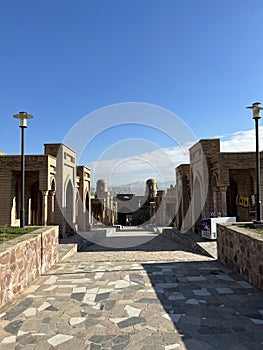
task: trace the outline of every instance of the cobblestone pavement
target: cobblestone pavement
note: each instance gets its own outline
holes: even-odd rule
[[[58,264],[45,275],[40,277],[0,314],[0,350],[49,350],[53,349],[64,350],[124,350],[162,350],[185,349],[192,350],[227,349],[232,350],[263,349],[263,293],[229,271],[212,258],[193,252],[161,235],[150,242],[135,248],[119,251],[93,246],[86,252],[77,253]]]

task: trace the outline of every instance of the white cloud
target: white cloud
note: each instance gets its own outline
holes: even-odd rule
[[[251,129],[253,130],[239,131],[233,134],[229,134],[221,137],[221,151],[224,152],[254,152],[255,150],[255,130]],[[263,126],[259,126],[259,149],[262,150],[263,146]]]
[[[136,181],[144,181],[149,178],[154,178],[159,182],[170,182],[171,184],[175,183],[175,167],[180,164],[188,162],[188,149],[182,147],[176,146],[174,147],[157,149],[147,153],[139,153],[135,156],[124,158],[118,158],[102,160],[90,164],[93,173],[93,177],[95,181],[100,178],[105,178],[111,185],[120,184],[125,184]]]
[[[154,178],[160,183],[169,182],[174,185],[175,181],[175,168],[179,165],[185,163],[189,163],[189,149],[193,144],[188,144],[183,147],[178,146],[167,148],[161,148],[148,152],[129,157],[123,158],[102,159],[97,162],[92,162],[89,166],[91,169],[94,182],[101,178],[107,179],[109,186],[118,184],[119,185],[131,183],[137,181],[144,181],[149,178]],[[240,131],[232,134],[227,134],[220,137],[221,143],[221,152],[248,152],[255,151],[255,130]],[[263,149],[263,125],[259,130],[260,149]]]

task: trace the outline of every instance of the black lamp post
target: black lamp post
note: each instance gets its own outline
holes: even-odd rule
[[[256,177],[257,181],[256,196],[257,196],[256,201],[256,222],[254,223],[261,223],[261,210],[260,181],[260,163],[259,142],[258,122],[261,117],[260,112],[263,108],[261,107],[261,103],[257,102],[255,102],[250,106],[246,107],[253,110],[253,118],[255,121],[256,144]]]
[[[13,117],[17,119],[20,119],[21,137],[21,199],[20,220],[20,228],[24,228],[25,224],[25,211],[24,207],[25,187],[25,166],[24,145],[24,131],[26,127],[27,129],[27,119],[29,119],[33,118],[33,116],[25,112],[18,112],[20,113],[14,115]]]

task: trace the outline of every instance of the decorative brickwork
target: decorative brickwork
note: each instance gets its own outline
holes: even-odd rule
[[[13,298],[14,295],[20,292],[41,274],[50,269],[58,260],[58,226],[51,227],[46,227],[39,229],[32,233],[21,236],[0,245],[0,281],[1,285],[0,294],[0,307],[1,307]]]
[[[177,223],[177,228],[183,232],[187,230],[184,228],[185,222],[191,222],[192,228],[195,232],[200,233],[201,229],[201,220],[212,215],[226,217],[236,217],[236,221],[243,222],[255,220],[256,182],[256,156],[255,152],[220,152],[220,139],[208,139],[206,140],[201,140],[192,146],[189,151],[190,164],[179,165],[176,169],[176,181],[178,208],[176,215]],[[260,152],[260,172],[262,177],[263,171],[263,152]],[[260,186],[261,199],[263,197],[263,186]],[[186,229],[190,229],[190,225],[186,225]],[[263,206],[261,209],[261,215],[263,215]],[[191,215],[191,220],[187,220]]]
[[[45,144],[45,155],[25,155],[25,222],[27,226],[54,225],[60,225],[60,235],[64,237],[68,234],[72,234],[78,229],[82,231],[88,230],[91,221],[90,212],[90,169],[84,166],[76,166],[76,152],[63,144],[60,143],[56,144]],[[19,226],[20,216],[21,194],[21,156],[3,155],[0,154],[0,185],[1,191],[0,214],[0,226]]]
[[[217,224],[217,238],[218,260],[224,265],[234,272],[240,274],[245,279],[259,289],[263,290],[263,235],[252,232],[243,226],[232,224]]]

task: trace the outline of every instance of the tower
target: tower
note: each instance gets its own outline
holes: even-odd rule
[[[156,180],[152,179],[148,179],[146,182],[146,191],[145,195],[150,199],[152,199],[156,197],[157,195],[157,184]]]

